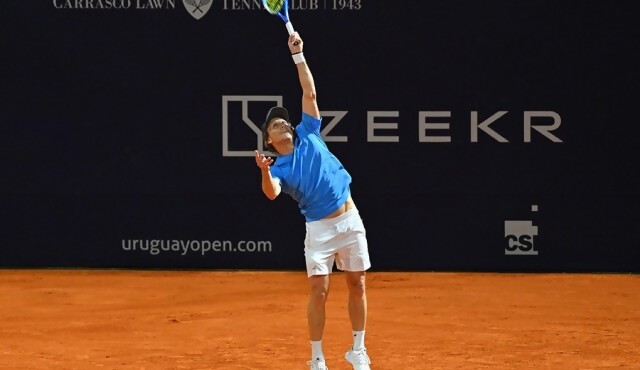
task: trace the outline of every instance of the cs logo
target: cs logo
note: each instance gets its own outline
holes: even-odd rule
[[[533,221],[511,220],[505,220],[505,255],[538,255],[538,251],[534,243],[534,237],[538,235],[538,227],[533,225]],[[537,212],[537,206],[533,205],[532,210]]]

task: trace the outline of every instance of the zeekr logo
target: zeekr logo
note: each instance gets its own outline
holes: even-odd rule
[[[254,155],[254,150],[258,150],[264,152],[262,137],[262,132],[260,127],[269,108],[276,105],[283,106],[283,96],[223,96],[222,103],[222,148],[224,157],[250,157]],[[262,113],[256,116],[257,111]],[[237,140],[238,137],[243,140]]]
[[[534,225],[532,220],[505,220],[505,255],[538,255],[538,250],[535,245],[535,238],[538,234],[538,227]],[[532,212],[537,212],[538,208],[537,205],[532,205]]]
[[[283,96],[265,95],[222,95],[222,123],[223,157],[241,156],[252,157],[256,149],[263,151],[260,126],[268,109],[275,105],[282,105]],[[489,126],[509,112],[499,111],[487,117],[476,111],[458,113],[450,111],[428,111],[420,110],[415,114],[418,136],[413,138],[426,145],[444,145],[462,141],[472,144],[487,140],[499,143],[517,143],[506,138]],[[399,126],[400,111],[381,111],[375,110],[359,111],[345,119],[351,112],[347,110],[321,110],[320,113],[323,118],[323,127],[320,132],[324,142],[338,142],[345,143],[349,141],[349,137],[345,135],[335,135],[331,132],[342,123],[349,120],[358,122],[367,143],[400,143]],[[541,135],[535,140],[541,139],[560,144],[564,141],[553,133],[561,124],[561,116],[553,111],[524,111],[522,126],[523,130],[522,143],[531,143],[536,132]],[[449,120],[453,115],[464,122],[468,116],[469,137],[455,137],[448,131],[452,128]]]

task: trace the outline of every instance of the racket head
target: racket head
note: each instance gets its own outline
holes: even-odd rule
[[[288,0],[261,0],[264,7],[270,14],[274,15],[278,15],[285,23],[289,21],[288,8]]]

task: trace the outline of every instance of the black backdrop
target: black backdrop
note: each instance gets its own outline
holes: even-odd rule
[[[373,1],[301,0],[292,3],[291,20],[305,41],[305,54],[315,78],[324,123],[338,122],[329,133],[328,145],[353,175],[352,193],[367,227],[373,265],[376,270],[556,271],[640,271],[640,216],[638,136],[639,71],[637,6],[634,1],[586,1],[579,4],[550,1]],[[0,104],[0,233],[1,267],[196,268],[303,269],[304,218],[286,195],[271,203],[260,193],[260,175],[251,154],[259,141],[250,124],[259,124],[269,106],[281,101],[296,118],[300,116],[300,90],[283,23],[249,1],[214,0],[200,19],[191,16],[195,10],[177,0],[54,1],[10,0],[0,6],[2,100]],[[216,242],[229,243],[224,249],[214,248]],[[514,224],[530,226],[514,230]]]

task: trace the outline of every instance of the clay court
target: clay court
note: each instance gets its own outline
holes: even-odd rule
[[[0,270],[0,292],[3,303],[0,307],[0,368],[15,369],[304,369],[309,352],[306,329],[306,275],[302,272],[217,271],[46,270]],[[640,278],[636,275],[596,274],[393,273],[371,272],[368,276],[369,320],[366,340],[374,369],[398,370],[413,369],[640,369]],[[349,370],[343,356],[351,342],[343,274],[332,274],[324,342],[329,369]]]

